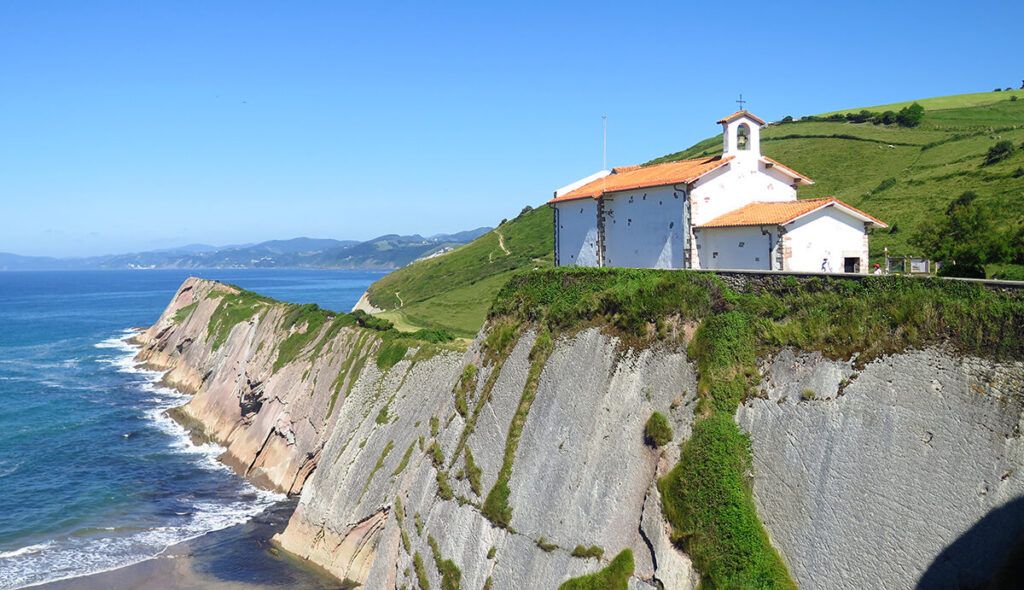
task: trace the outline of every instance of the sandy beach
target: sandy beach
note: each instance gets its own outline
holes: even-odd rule
[[[312,566],[278,551],[269,540],[284,527],[298,499],[291,499],[272,506],[246,523],[210,533],[195,539],[169,547],[160,556],[114,570],[32,586],[32,590],[242,590],[281,589],[342,590],[354,587],[340,582]]]

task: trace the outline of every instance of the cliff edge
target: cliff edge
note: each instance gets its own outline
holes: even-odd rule
[[[422,340],[352,316],[279,303],[219,283],[186,280],[158,322],[140,337],[140,359],[167,371],[166,382],[196,394],[178,416],[227,448],[224,460],[257,483],[302,496],[279,542],[283,548],[366,588],[576,588],[585,575],[617,588],[694,588],[703,580],[724,588],[760,580],[763,587],[841,588],[981,585],[1007,577],[1007,559],[1024,530],[1018,511],[1024,491],[1020,434],[1024,393],[1024,306],[1018,293],[936,281],[869,279],[862,282],[765,279],[730,285],[715,277],[675,272],[590,270],[529,272],[512,280],[495,299],[488,323],[468,348]],[[644,433],[653,412],[666,416],[672,440],[658,447]]]

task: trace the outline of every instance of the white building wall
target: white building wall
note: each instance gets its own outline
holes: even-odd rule
[[[685,192],[669,186],[617,193],[604,199],[604,265],[612,267],[657,268],[683,268],[685,260],[685,231],[683,215]]]
[[[790,178],[764,165],[757,160],[738,158],[722,168],[706,175],[694,183],[690,195],[693,220],[694,225],[701,225],[721,215],[753,202],[796,201],[797,193]]]
[[[766,166],[757,159],[740,157],[731,161],[724,167],[707,174],[691,185],[689,197],[692,223],[697,226],[752,202],[775,202],[796,201],[797,193],[790,178]],[[704,268],[702,259],[696,249],[697,240],[694,235],[692,255],[693,268]]]
[[[558,241],[556,266],[598,266],[597,199],[585,198],[555,204],[557,215],[556,237]]]
[[[718,270],[735,269],[758,270],[771,270],[772,250],[777,244],[777,227],[765,227],[770,235],[763,235],[761,226],[747,227],[709,228],[696,231],[700,268]]]
[[[834,207],[828,207],[808,215],[786,226],[787,231],[783,238],[785,247],[784,254],[784,270],[803,272],[821,272],[823,259],[828,258],[831,272],[840,273],[844,272],[844,257],[855,257],[860,259],[860,273],[866,273],[868,257],[866,234],[863,222],[844,213]]]

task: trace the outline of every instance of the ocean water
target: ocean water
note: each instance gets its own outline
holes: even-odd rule
[[[223,270],[197,271],[0,272],[0,590],[113,569],[153,557],[172,544],[244,522],[284,497],[254,488],[215,460],[223,449],[215,445],[193,446],[182,428],[163,414],[166,409],[184,403],[188,397],[154,384],[161,374],[136,367],[132,359],[137,350],[125,342],[133,328],[153,324],[180,284],[189,274],[228,282],[281,300],[317,304],[329,309],[348,311],[368,285],[385,273],[362,271]]]

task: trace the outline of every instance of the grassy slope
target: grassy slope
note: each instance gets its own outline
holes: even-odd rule
[[[1024,91],[1005,91],[917,100],[926,108],[924,119],[918,128],[832,122],[803,122],[768,126],[762,130],[762,153],[813,178],[817,184],[799,190],[799,198],[834,196],[889,223],[890,229],[874,233],[871,240],[872,256],[878,256],[886,246],[895,255],[917,254],[906,240],[922,221],[943,211],[951,200],[968,189],[1001,211],[1007,223],[1019,223],[1024,216],[1024,178],[1012,178],[1013,171],[1024,165],[1024,150],[1018,150],[1008,159],[991,166],[981,167],[988,149],[999,139],[1009,140],[1019,147],[1024,140]],[[662,162],[720,153],[720,136],[702,141],[687,150],[651,161]],[[888,177],[897,181],[893,187],[871,194]],[[911,103],[898,103],[869,110],[894,110]],[[858,139],[838,138],[833,135],[851,136]],[[1010,102],[1013,94],[1022,98]],[[934,142],[945,142],[923,149]]]
[[[523,268],[550,267],[553,263],[552,210],[547,207],[539,207],[506,223],[448,254],[411,264],[380,279],[368,289],[368,298],[373,305],[387,311],[381,316],[394,320],[399,327],[445,327],[464,337],[472,337],[483,323],[494,295],[515,271]],[[509,253],[502,251],[499,243],[499,233]]]
[[[1024,165],[1024,149],[1017,150],[1011,158],[992,166],[980,167],[987,151],[1000,137],[1020,146],[1024,139],[1024,91],[1006,91],[941,97],[917,100],[927,109],[921,126],[912,129],[841,122],[805,122],[771,125],[762,130],[762,152],[813,178],[817,184],[800,189],[800,198],[834,196],[890,223],[890,229],[877,232],[871,237],[872,256],[879,256],[886,246],[895,255],[917,254],[907,243],[907,238],[922,221],[945,210],[950,200],[969,189],[999,209],[1009,224],[1024,220],[1024,178],[1012,178],[1013,171]],[[449,254],[407,266],[377,281],[369,290],[370,302],[385,311],[382,315],[406,331],[422,327],[445,327],[464,337],[473,336],[483,322],[493,296],[516,269],[552,266],[552,212],[543,206],[508,223]],[[721,153],[721,135],[703,140],[689,149],[651,161],[662,162]],[[868,108],[875,111],[900,109],[914,101]],[[505,255],[498,245],[499,231],[512,255]],[[874,190],[889,177],[897,183],[881,191]]]
[[[829,112],[824,114],[858,112],[863,109],[881,112],[888,110],[896,111],[917,102],[927,110],[934,110],[960,108],[986,105],[1007,100],[1013,95],[1021,97],[1017,100],[1024,99],[1024,90],[1012,90],[1001,92],[987,92],[945,96],[867,107],[860,107]]]

